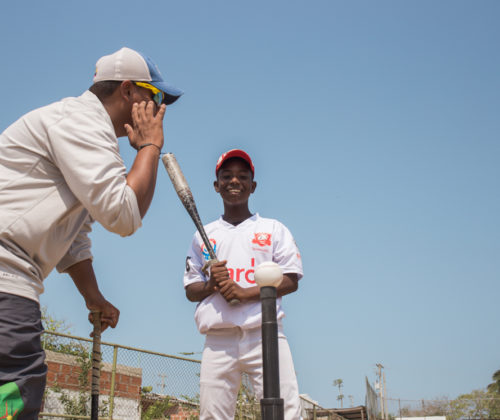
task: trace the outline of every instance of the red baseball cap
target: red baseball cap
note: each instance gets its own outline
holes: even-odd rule
[[[231,158],[240,158],[246,161],[249,165],[253,176],[254,176],[254,166],[252,161],[249,155],[244,151],[240,149],[232,149],[227,152],[223,153],[219,158],[217,162],[215,172],[217,177],[218,172],[225,161]]]

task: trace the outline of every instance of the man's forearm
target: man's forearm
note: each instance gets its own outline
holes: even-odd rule
[[[135,192],[141,217],[142,219],[144,217],[151,203],[154,194],[159,160],[159,151],[157,147],[151,146],[141,149],[137,154],[135,160],[130,171],[127,176],[127,183],[132,189]]]
[[[66,270],[71,277],[75,285],[87,304],[87,306],[99,303],[105,300],[104,298],[99,290],[95,274],[93,269],[92,262],[89,258],[73,265]]]
[[[96,311],[101,313],[101,326],[103,332],[108,326],[115,328],[118,322],[120,311],[105,299],[99,290],[95,274],[93,268],[91,259],[88,259],[77,263],[70,267],[66,270],[72,278],[74,283],[85,300],[87,308],[91,311]],[[90,316],[88,320],[92,320]]]

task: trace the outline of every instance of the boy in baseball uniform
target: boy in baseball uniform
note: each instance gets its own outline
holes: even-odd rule
[[[217,220],[204,227],[217,256],[218,262],[211,264],[209,270],[204,269],[210,257],[198,232],[194,236],[186,261],[186,267],[183,280],[187,298],[193,302],[198,302],[195,313],[195,320],[200,333],[206,335],[206,339],[202,358],[200,382],[200,419],[226,420],[234,419],[238,391],[240,386],[242,373],[247,373],[259,402],[263,396],[263,380],[260,291],[254,280],[254,268],[264,261],[277,262],[283,270],[283,280],[277,289],[277,306],[280,384],[280,395],[284,400],[285,420],[300,420],[300,403],[297,382],[290,349],[283,331],[282,320],[284,313],[280,297],[298,290],[298,281],[303,275],[301,257],[290,231],[277,220],[265,218],[250,212],[248,203],[250,195],[255,191],[254,166],[249,155],[242,150],[234,149],[222,154],[216,165],[214,187],[221,197],[224,205],[224,214]]]

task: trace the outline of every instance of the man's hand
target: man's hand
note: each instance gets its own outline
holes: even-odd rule
[[[156,106],[154,102],[150,101],[146,106],[146,102],[136,103],[133,104],[132,113],[133,127],[127,124],[125,126],[131,146],[137,149],[142,145],[149,143],[154,145],[142,149],[138,152],[130,171],[127,176],[127,183],[132,189],[136,195],[141,219],[145,216],[153,197],[155,186],[160,152],[164,142],[163,131],[163,118],[165,114],[166,105],[162,104],[157,113],[155,113]]]
[[[166,110],[166,105],[162,104],[156,113],[157,106],[152,100],[147,103],[144,101],[139,103],[134,103],[132,109],[132,115],[133,127],[125,123],[125,128],[129,139],[130,145],[136,150],[143,144],[148,143],[152,143],[157,146],[160,151],[163,146],[164,139],[163,132],[163,120]]]
[[[91,311],[88,316],[89,322],[93,324],[93,312],[101,312],[101,333],[108,327],[115,328],[117,324],[119,319],[120,311],[109,302],[103,298],[101,302],[91,303],[87,302],[87,308]],[[89,334],[92,338],[93,333]]]
[[[101,330],[103,331],[109,326],[113,328],[117,325],[120,313],[119,310],[106,300],[101,293],[99,289],[93,268],[91,259],[86,259],[75,264],[68,268],[67,271],[81,295],[84,299],[87,307],[90,311],[97,311],[101,312]],[[93,324],[93,319],[92,314],[89,314],[89,321]]]

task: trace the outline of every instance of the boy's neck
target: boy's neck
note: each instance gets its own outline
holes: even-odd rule
[[[241,223],[247,219],[253,216],[248,207],[249,206],[243,207],[231,207],[225,206],[225,210],[223,216],[223,220],[235,226]]]

